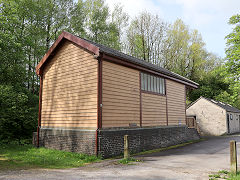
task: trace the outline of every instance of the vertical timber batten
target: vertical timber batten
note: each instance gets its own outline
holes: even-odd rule
[[[98,103],[97,108],[97,124],[96,137],[95,144],[96,142],[95,149],[96,157],[98,154],[98,131],[102,126],[102,54],[97,58],[98,62],[98,75],[97,79],[98,77],[97,84],[98,92],[97,99]]]
[[[184,85],[184,89],[185,91],[184,96],[185,94],[184,98],[185,104],[185,123],[187,126],[187,120],[186,113],[187,105],[186,100],[187,94],[186,96],[187,90],[186,89],[186,85]]]
[[[166,101],[166,124],[168,127],[168,104],[167,91],[167,85],[165,77],[164,79],[164,84],[165,88],[164,91],[165,89]]]
[[[40,76],[40,81],[39,96],[39,105],[38,120],[37,135],[37,147],[39,147],[39,139],[40,133],[41,119],[42,104],[42,91],[43,79],[43,75],[41,71]]]
[[[139,73],[139,86],[140,90],[139,88],[140,100],[139,98],[140,102],[140,127],[142,127],[142,95],[141,82],[141,70]]]

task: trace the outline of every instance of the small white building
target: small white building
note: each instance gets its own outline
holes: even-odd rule
[[[187,118],[188,117],[195,117],[197,125],[197,128],[200,134],[200,135],[207,136],[219,136],[219,135],[235,133],[240,132],[240,110],[228,104],[218,101],[207,98],[201,97],[191,104],[189,106],[186,111]]]

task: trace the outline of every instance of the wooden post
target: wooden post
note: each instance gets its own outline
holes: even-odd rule
[[[129,157],[129,148],[128,150],[129,144],[128,135],[124,135],[124,159],[128,159]]]
[[[230,168],[231,172],[235,173],[236,175],[237,171],[237,154],[236,145],[236,141],[232,140],[231,142],[230,140]]]

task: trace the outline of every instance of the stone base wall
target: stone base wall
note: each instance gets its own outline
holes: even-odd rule
[[[95,145],[96,137],[96,131],[94,130],[74,130],[54,129],[40,129],[40,133],[39,142],[40,147],[44,147],[52,149],[62,150],[67,151],[76,152],[94,155],[95,153],[95,149],[96,143]],[[37,146],[37,133],[33,133],[33,144]]]
[[[104,158],[112,157],[123,154],[124,144],[124,135],[128,135],[129,143],[130,153],[135,153],[147,150],[150,150],[159,148],[166,147],[179,144],[194,140],[200,139],[199,135],[195,129],[189,128],[185,126],[171,126],[166,127],[143,128],[131,129],[103,129],[98,131],[98,153]]]
[[[164,127],[143,128],[127,129],[102,129],[98,130],[98,154],[105,158],[117,156],[123,154],[124,144],[124,135],[128,135],[129,139],[129,145],[130,153],[135,153],[143,151],[166,147],[183,143],[193,140],[198,140],[200,137],[196,130],[185,126],[168,126]],[[39,141],[40,147],[44,147],[52,149],[83,153],[88,154],[95,155],[96,130],[75,130],[53,129],[40,129],[40,134]],[[36,145],[37,139],[37,135],[35,132],[33,135],[33,144]]]

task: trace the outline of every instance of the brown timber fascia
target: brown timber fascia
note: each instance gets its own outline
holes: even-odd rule
[[[50,48],[36,67],[36,72],[39,76],[40,72],[40,70],[44,63],[47,61],[54,51],[64,39],[68,40],[73,43],[89,51],[98,56],[99,56],[99,48],[96,46],[78,37],[73,35],[70,33],[66,32],[62,32],[58,38]]]

